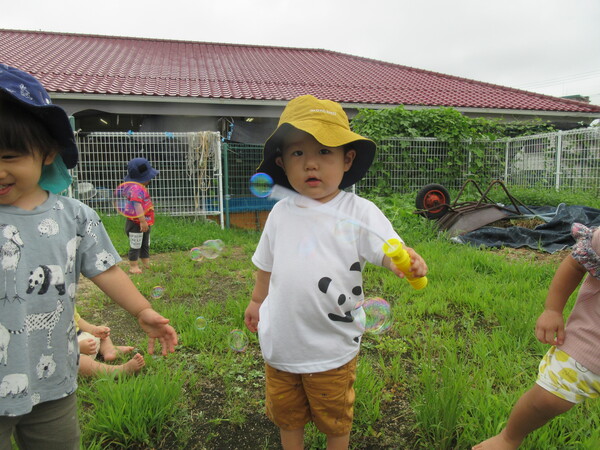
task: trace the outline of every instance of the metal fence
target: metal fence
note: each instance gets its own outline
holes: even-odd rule
[[[80,153],[80,161],[73,173],[74,180],[70,194],[90,205],[98,211],[108,214],[115,214],[113,194],[117,186],[122,183],[127,171],[127,162],[136,157],[146,157],[160,173],[151,183],[150,190],[156,213],[181,216],[215,216],[223,224],[223,178],[220,134],[216,132],[178,133],[94,133],[78,133],[77,142]]]
[[[459,188],[469,177],[488,181],[499,179],[512,186],[562,190],[567,189],[588,191],[597,195],[600,191],[600,127],[552,133],[492,141],[466,141],[455,147],[432,138],[394,138],[379,143],[378,155],[371,172],[357,185],[357,189],[371,189],[381,185],[395,192],[413,192],[430,183],[442,184],[449,188]]]
[[[191,216],[216,216],[222,226],[261,229],[273,202],[252,196],[248,188],[249,180],[262,158],[262,145],[222,144],[218,132],[195,133],[100,133],[80,134],[77,138],[81,154],[72,194],[99,210],[109,214],[113,213],[112,193],[125,174],[127,162],[133,157],[144,156],[162,173],[151,183],[151,192],[157,213]],[[473,178],[486,182],[499,179],[512,186],[562,190],[567,189],[586,191],[593,195],[600,194],[600,127],[493,141],[466,141],[454,146],[431,138],[394,138],[379,143],[376,159],[368,175],[354,187],[359,192],[381,187],[388,192],[411,193],[430,183],[442,184],[450,189],[457,189],[468,179]]]

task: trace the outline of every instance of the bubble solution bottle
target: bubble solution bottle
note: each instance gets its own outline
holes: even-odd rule
[[[426,277],[413,277],[410,272],[410,267],[411,263],[409,253],[404,249],[400,239],[388,239],[383,246],[384,253],[391,259],[394,264],[405,276],[407,280],[411,285],[414,288],[418,290],[425,288],[427,285],[428,281]]]

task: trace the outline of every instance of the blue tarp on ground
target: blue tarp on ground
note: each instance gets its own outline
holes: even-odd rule
[[[540,218],[546,222],[531,229],[516,226],[505,228],[487,226],[452,238],[453,242],[478,246],[482,246],[494,248],[507,247],[517,248],[526,247],[551,253],[571,247],[575,242],[570,233],[572,223],[580,223],[590,227],[600,227],[600,210],[584,206],[567,206],[561,203],[558,207],[544,206],[531,206],[527,207],[535,214],[531,214],[525,209],[520,207],[521,215],[513,215],[506,218]]]

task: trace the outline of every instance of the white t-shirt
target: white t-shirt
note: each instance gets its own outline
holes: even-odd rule
[[[362,330],[356,318],[355,306],[364,299],[362,284],[362,271],[366,261],[380,266],[384,256],[382,248],[384,239],[398,238],[390,222],[372,202],[342,190],[333,200],[319,206],[299,207],[294,197],[281,200],[272,209],[252,260],[259,269],[271,273],[268,295],[261,306],[258,332],[262,354],[266,362],[274,368],[293,373],[308,373],[324,371],[339,367],[352,359],[359,351]]]

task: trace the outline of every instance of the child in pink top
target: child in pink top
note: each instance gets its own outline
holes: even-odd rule
[[[504,429],[497,435],[473,447],[475,449],[516,449],[528,434],[586,399],[600,397],[600,228],[590,229],[580,224],[573,224],[572,234],[576,240],[572,253],[562,261],[549,288],[544,311],[537,320],[535,332],[539,342],[553,345],[541,361],[536,384],[520,398],[514,407]],[[563,316],[563,310],[569,298],[587,272],[587,276],[581,287],[575,304],[565,327]]]
[[[120,197],[126,198],[124,215],[128,218],[125,225],[125,232],[129,239],[130,245],[128,256],[130,267],[128,272],[138,274],[142,272],[138,262],[140,258],[145,268],[150,266],[150,233],[155,220],[154,207],[147,187],[151,180],[159,174],[158,170],[154,169],[146,158],[139,157],[133,159],[128,163],[127,174],[124,179],[125,183],[118,188]]]

